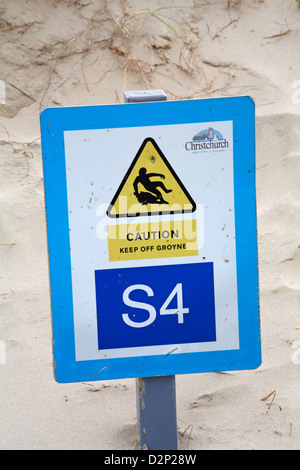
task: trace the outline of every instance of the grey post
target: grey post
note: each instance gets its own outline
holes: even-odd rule
[[[166,101],[167,97],[165,93],[161,90],[141,90],[139,91],[125,91],[124,95],[124,99],[125,103],[143,102],[160,101]]]
[[[137,418],[141,449],[156,450],[177,450],[178,446],[177,433],[176,398],[176,392],[175,375],[170,376],[163,376],[139,378],[136,381]],[[147,102],[154,101],[166,101],[168,96],[161,90],[142,90],[140,91],[127,91],[123,94],[125,103]]]

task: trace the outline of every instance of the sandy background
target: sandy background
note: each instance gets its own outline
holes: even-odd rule
[[[123,91],[150,88],[163,88],[169,100],[242,95],[251,95],[256,102],[258,235],[263,362],[259,370],[177,376],[177,412],[180,449],[299,449],[300,445],[300,364],[299,274],[300,128],[300,11],[295,0],[250,0],[188,1],[155,0],[150,2],[118,0],[0,0],[0,204],[0,449],[139,449],[136,422],[135,379],[60,385],[53,380],[52,369],[51,328],[47,250],[39,118],[40,111],[49,106],[88,105],[123,102]]]

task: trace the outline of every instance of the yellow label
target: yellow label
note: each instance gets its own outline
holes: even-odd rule
[[[112,218],[177,213],[192,213],[196,208],[195,203],[156,143],[152,138],[145,139],[124,178],[113,199],[107,211],[107,215]]]
[[[195,219],[192,220],[166,221],[111,225],[107,225],[108,239],[109,261],[122,261],[143,259],[166,258],[198,255],[197,224]]]

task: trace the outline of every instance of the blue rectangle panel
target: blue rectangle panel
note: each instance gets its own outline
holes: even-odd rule
[[[208,342],[216,340],[213,268],[213,263],[198,263],[192,264],[157,266],[117,269],[99,270],[95,272],[97,303],[98,341],[99,350],[119,348],[188,343]]]

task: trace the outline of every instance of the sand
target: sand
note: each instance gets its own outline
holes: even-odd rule
[[[199,450],[222,449],[300,449],[300,376],[299,262],[300,130],[300,9],[294,0],[234,0],[173,2],[169,0],[140,1],[68,0],[0,0],[0,140],[1,146],[0,169],[0,261],[0,449],[80,449],[133,450],[139,448],[136,420],[135,379],[69,384],[55,383],[52,370],[51,323],[45,212],[39,119],[40,111],[50,106],[90,105],[123,102],[123,91],[161,87],[167,94],[169,100],[250,95],[256,102],[256,161],[261,329],[263,362],[257,370],[176,376],[179,449]]]

